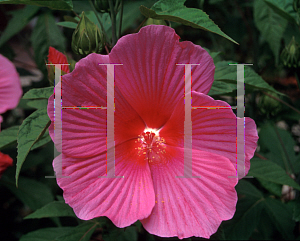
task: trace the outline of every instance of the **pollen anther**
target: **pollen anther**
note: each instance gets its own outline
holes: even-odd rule
[[[160,137],[159,134],[159,130],[150,128],[146,128],[141,135],[139,135],[137,140],[140,144],[140,147],[138,147],[138,156],[145,155],[145,160],[147,160],[151,163],[153,159],[157,159],[154,157],[156,156],[160,158],[158,155],[165,152],[165,144],[164,146],[165,141],[164,138]]]

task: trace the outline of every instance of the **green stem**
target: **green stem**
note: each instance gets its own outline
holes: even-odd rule
[[[120,38],[122,33],[122,25],[123,11],[123,0],[121,0],[120,5],[120,16],[119,25],[118,38]]]
[[[108,37],[101,21],[96,10],[92,1],[93,0],[89,0],[91,6],[94,13],[95,14],[98,21],[101,27],[102,33],[103,33],[106,40],[107,41],[109,41]]]
[[[112,25],[112,48],[116,43],[117,39],[116,38],[116,15],[114,9],[113,0],[109,0],[110,13]]]

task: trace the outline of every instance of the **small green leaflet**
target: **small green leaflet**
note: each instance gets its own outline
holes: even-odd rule
[[[62,201],[54,201],[50,203],[49,203],[43,207],[37,210],[33,213],[25,217],[24,219],[44,218],[51,217],[76,217],[71,207]]]
[[[43,88],[38,88],[32,89],[27,92],[26,92],[22,98],[25,99],[48,99],[54,92],[54,87],[47,87]]]

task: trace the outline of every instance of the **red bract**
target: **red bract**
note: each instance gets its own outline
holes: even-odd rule
[[[192,68],[192,106],[229,106],[226,102],[214,100],[207,95],[213,82],[214,72],[214,64],[212,59],[204,49],[190,42],[181,42],[173,29],[165,26],[150,25],[141,29],[139,33],[125,36],[121,38],[108,56],[92,54],[78,62],[73,72],[62,77],[62,106],[107,106],[106,77],[107,73],[106,66],[98,65],[105,63],[118,63],[124,65],[115,67],[115,123],[115,175],[125,178],[98,178],[107,174],[106,155],[106,132],[107,122],[106,109],[62,109],[62,154],[53,161],[54,171],[59,174],[62,165],[62,175],[71,177],[67,178],[57,178],[58,185],[63,189],[65,201],[72,207],[79,218],[86,220],[101,216],[107,216],[117,227],[127,227],[139,219],[149,233],[164,237],[177,236],[181,238],[196,236],[208,238],[216,231],[223,220],[228,220],[234,215],[237,198],[235,189],[238,179],[227,177],[236,175],[236,117],[231,109],[192,109],[192,129],[193,133],[192,148],[188,153],[192,158],[192,173],[202,178],[176,178],[184,174],[184,66],[175,65],[181,63],[202,64]],[[249,118],[245,120],[245,144],[246,174],[250,168],[249,160],[253,156],[258,138],[255,123]],[[54,139],[54,95],[49,98],[48,113],[52,121],[50,128],[50,136]],[[108,174],[114,170],[108,168]]]
[[[11,62],[5,57],[0,54],[0,114],[6,112],[7,110],[15,108],[19,102],[20,99],[22,95],[22,90],[19,76],[13,63]],[[0,122],[1,124],[2,120],[1,114],[0,116]]]
[[[0,177],[1,177],[3,173],[7,168],[7,167],[12,166],[13,162],[13,160],[9,155],[3,154],[1,151],[0,153]]]
[[[65,55],[54,48],[50,46],[49,48],[48,61],[49,64],[68,64],[67,57]],[[69,66],[67,65],[62,65],[62,71],[64,71],[66,73],[70,73]]]

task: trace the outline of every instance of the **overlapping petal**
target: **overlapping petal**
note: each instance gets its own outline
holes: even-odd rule
[[[209,91],[213,82],[214,72],[214,68],[213,60],[206,51],[199,46],[187,41],[179,42],[179,37],[172,28],[160,25],[151,25],[141,29],[139,33],[135,34],[127,35],[121,38],[111,52],[109,56],[111,63],[120,63],[122,64],[115,73],[115,82],[123,95],[129,103],[138,113],[148,126],[152,128],[159,128],[163,126],[169,118],[175,106],[184,93],[184,66],[179,64],[188,64],[186,63],[200,64],[200,66],[193,66],[192,71],[193,81],[192,86],[193,90],[207,94]]]
[[[82,219],[86,220],[101,216],[107,216],[116,226],[121,227],[128,226],[135,222],[139,219],[143,219],[149,216],[155,204],[154,198],[154,192],[149,165],[141,157],[137,155],[135,149],[136,143],[133,141],[129,141],[116,146],[115,175],[123,178],[105,178],[106,174],[111,175],[112,169],[107,170],[106,159],[106,151],[97,156],[86,158],[73,158],[63,154],[57,157],[53,163],[55,172],[66,177],[58,177],[57,181],[59,185],[64,191],[64,199],[74,210],[77,216]]]
[[[223,101],[216,100],[204,94],[193,91],[192,94],[192,104],[193,108],[191,113],[192,115],[192,145],[193,149],[214,153],[228,158],[233,164],[239,172],[238,175],[240,178],[244,176],[248,173],[250,166],[250,160],[253,156],[257,145],[258,136],[255,123],[252,119],[245,117],[245,132],[237,133],[237,118],[231,109],[229,104]],[[184,102],[182,97],[182,101],[178,103],[170,119],[161,131],[161,135],[165,138],[168,144],[183,147],[184,145],[184,128],[183,124],[184,120]],[[237,158],[237,144],[241,145],[243,148],[245,145],[245,161]]]
[[[194,178],[189,177],[183,178],[178,176],[183,176],[185,167],[191,171],[191,167],[187,162],[184,168],[184,149],[172,146],[167,146],[166,151],[166,155],[162,156],[161,162],[151,163],[150,168],[154,185],[155,199],[156,204],[150,216],[141,221],[146,230],[151,233],[163,237],[177,236],[183,238],[194,236],[209,238],[212,234],[216,232],[222,220],[227,220],[233,217],[237,200],[237,196],[234,187],[237,183],[237,179],[227,177],[235,175],[235,169],[231,162],[225,157],[204,151],[192,150],[188,152],[192,160],[192,172]]]
[[[107,73],[106,66],[98,64],[105,63],[109,63],[108,56],[103,56],[95,54],[91,54],[84,59],[78,62],[73,72],[62,77],[62,107],[75,107],[84,106],[88,109],[73,109],[68,108],[62,110],[62,152],[67,155],[75,157],[84,157],[98,155],[106,150],[106,143],[107,113],[106,109],[101,109],[98,107],[107,107],[107,91],[106,93],[107,83],[106,79]],[[144,129],[145,125],[143,121],[133,108],[129,105],[127,101],[120,92],[116,85],[115,90],[115,143],[117,144],[137,137]],[[49,98],[48,107],[48,112],[52,122],[49,129],[51,137],[54,141],[54,94]],[[97,106],[97,110],[92,108]],[[57,129],[57,132],[61,131]]]
[[[10,109],[12,109],[16,107],[20,99],[22,94],[22,90],[19,76],[13,63],[11,62],[5,57],[0,54],[0,114],[4,113],[5,112]]]

